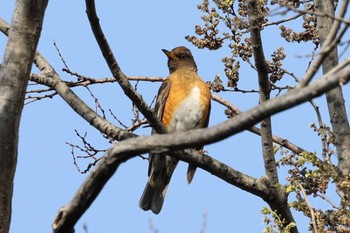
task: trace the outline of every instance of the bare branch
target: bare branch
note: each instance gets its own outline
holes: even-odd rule
[[[275,135],[272,135],[273,142],[274,142],[288,149],[296,154],[299,154],[307,150],[304,149],[290,142],[286,139],[281,138]],[[241,113],[241,112],[238,108],[228,101],[214,94],[212,94],[212,99],[217,102],[225,106],[234,112],[234,115],[237,115]],[[255,134],[260,136],[261,134],[261,129],[257,127],[253,126],[253,127],[246,129],[249,131]]]
[[[261,139],[263,159],[265,167],[265,177],[264,175],[265,184],[268,186],[265,192],[269,193],[269,198],[264,200],[270,205],[271,209],[283,218],[283,227],[287,227],[291,223],[295,221],[287,202],[287,195],[275,187],[279,182],[275,156],[273,147],[272,132],[272,126],[271,117],[266,117],[261,120]],[[259,87],[259,101],[262,106],[265,103],[269,102],[271,87],[268,75],[268,70],[269,68],[265,58],[260,31],[263,18],[263,15],[257,1],[249,0],[247,3],[249,27],[251,39],[253,55],[254,55],[255,66],[257,70]],[[299,232],[296,226],[291,229],[291,232],[295,233]]]
[[[319,110],[319,107],[315,104],[313,100],[309,100],[310,103],[314,109],[316,113],[319,125],[320,130],[319,130],[321,138],[322,148],[322,156],[325,161],[329,163],[330,163],[330,161],[328,157],[327,158],[328,146],[326,140],[326,132],[325,125],[323,122],[321,114]]]
[[[95,166],[100,159],[95,156],[98,154],[104,153],[108,150],[102,149],[96,149],[92,144],[87,141],[87,135],[86,131],[82,137],[77,130],[75,130],[76,135],[80,138],[83,144],[83,147],[67,142],[65,143],[68,144],[71,148],[71,153],[73,158],[73,162],[77,169],[81,174],[85,174],[89,171],[91,167]],[[82,158],[90,158],[94,161],[93,162],[89,163],[85,169],[83,170],[80,168],[76,160]],[[77,149],[85,154],[86,155],[75,155],[75,150],[73,149]]]
[[[306,13],[303,12],[301,13],[299,13],[291,17],[282,19],[280,20],[275,21],[271,22],[268,22],[262,25],[264,27],[275,25],[280,25],[278,24],[284,23],[290,21],[292,21],[300,17]]]
[[[330,120],[335,137],[335,144],[337,152],[339,173],[340,177],[347,177],[350,173],[350,130],[348,116],[343,95],[342,89],[341,87],[337,87],[326,93],[327,104]],[[320,38],[321,47],[328,47],[331,43],[336,44],[340,41],[340,37],[345,34],[345,32],[349,26],[349,23],[345,24],[342,30],[341,29],[338,36],[335,41],[329,41],[329,31],[333,31],[334,25],[340,25],[340,22],[329,17],[318,17],[319,26],[318,27]],[[327,55],[322,64],[323,71],[324,73],[331,72],[338,64],[338,52],[336,46],[329,46],[332,48]],[[332,2],[317,0],[315,0],[315,6],[317,6],[317,12],[324,12],[328,15],[334,15],[335,10]],[[343,199],[348,201],[350,198],[350,193],[348,188],[341,187],[341,185],[337,185],[337,190]],[[349,0],[343,0],[339,15],[343,17],[349,4]]]
[[[97,113],[99,109],[101,111],[102,115],[102,116],[105,120],[106,118],[105,112],[101,105],[99,100],[98,99],[93,93],[90,89],[90,88],[86,86],[86,88],[90,94],[90,96],[94,99],[95,105],[95,112]]]
[[[261,25],[261,21],[263,16],[258,7],[256,1],[248,1],[248,14],[249,26],[252,44],[253,56],[254,54],[255,67],[257,68],[259,87],[259,97],[260,105],[270,99],[270,92],[271,88],[270,83],[268,77],[268,65],[265,59],[260,31]],[[261,136],[265,168],[265,174],[270,182],[274,184],[278,183],[278,175],[274,156],[272,135],[271,118],[266,118],[261,121]]]
[[[36,52],[34,60],[35,65],[38,67],[42,74],[40,75],[33,75],[34,81],[50,87],[54,89],[67,103],[70,107],[84,119],[92,125],[102,133],[116,140],[123,140],[131,137],[135,137],[136,135],[127,131],[121,129],[112,124],[92,110],[87,104],[78,97],[60,77],[53,68],[43,56],[38,52]],[[5,32],[9,25],[4,21],[0,18],[0,29],[6,29],[1,31]]]
[[[13,12],[12,23],[13,27],[10,29],[6,28],[4,33],[10,32],[1,64],[0,75],[0,165],[0,232],[5,233],[9,232],[11,220],[12,204],[13,188],[15,172],[17,163],[18,149],[19,125],[24,104],[25,94],[35,53],[37,47],[41,32],[44,15],[48,0],[25,1],[16,1],[15,8]]]
[[[331,76],[326,76],[305,87],[292,90],[282,96],[269,100],[254,108],[231,119],[213,127],[206,129],[199,129],[162,135],[158,134],[146,137],[131,138],[114,145],[100,161],[93,171],[89,175],[76,193],[71,202],[61,209],[53,224],[54,232],[72,232],[74,225],[91,204],[103,187],[119,166],[123,162],[134,156],[151,151],[165,152],[169,155],[175,156],[180,159],[191,163],[236,186],[253,193],[261,197],[266,201],[271,200],[269,189],[266,189],[262,179],[258,180],[252,177],[245,175],[210,157],[199,153],[175,153],[169,154],[170,151],[182,148],[191,147],[216,142],[242,131],[246,128],[250,127],[265,118],[271,115],[297,105],[322,94],[342,83],[343,84],[347,83],[350,79],[350,69],[349,67]],[[194,151],[192,150],[186,150],[183,152]]]
[[[339,35],[337,38],[337,33],[339,30],[342,21],[335,20],[331,28],[327,30],[327,37],[323,43],[319,56],[316,58],[314,62],[307,71],[302,80],[301,80],[299,85],[302,86],[308,85],[310,81],[314,76],[323,62],[329,54],[335,47],[340,40],[341,36],[345,33],[345,29],[350,25],[345,26],[342,33],[339,33]],[[341,9],[340,9],[338,18],[343,18],[346,12],[348,5],[349,1],[345,0],[342,5]],[[334,3],[328,2],[332,5]]]
[[[126,75],[122,71],[118,64],[117,60],[115,58],[105,37],[101,27],[99,23],[99,18],[97,17],[94,0],[86,0],[86,13],[87,13],[91,28],[102,53],[106,61],[113,76],[118,82],[120,86],[124,92],[137,107],[141,112],[148,120],[152,127],[159,133],[165,132],[165,129],[159,119],[154,115],[152,110],[149,107],[143,100],[139,93],[136,92],[129,82]]]
[[[53,43],[56,50],[62,62],[65,67],[65,69],[69,69],[67,64],[64,58],[63,57],[63,56],[60,51],[55,41]]]
[[[151,151],[151,150],[168,151],[162,146],[171,144],[171,140],[176,140],[177,136],[175,134],[165,134],[163,135],[158,134],[148,137],[139,137],[132,139],[125,140],[117,144],[118,146],[112,147],[101,159],[94,170],[90,173],[69,204],[61,209],[54,222],[53,225],[54,232],[70,232],[75,223],[90,205],[102,189],[104,185],[117,169],[121,163],[139,154]],[[263,183],[254,178],[237,171],[222,163],[208,156],[193,150],[185,150],[180,153],[173,153],[172,155],[182,160],[193,163],[232,184],[263,196],[264,187]],[[166,135],[166,140],[161,140],[162,144],[157,143],[156,141],[162,138]]]
[[[318,233],[317,226],[315,218],[315,215],[314,210],[310,203],[303,187],[300,182],[299,184],[298,182],[298,184],[300,191],[304,197],[305,202],[308,207],[308,208],[310,212],[312,222],[313,232],[314,233]]]

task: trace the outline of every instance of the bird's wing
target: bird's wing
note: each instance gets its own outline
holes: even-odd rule
[[[168,98],[171,85],[169,79],[166,79],[162,84],[158,92],[156,102],[154,111],[158,119],[162,120],[164,109],[165,104],[167,99]],[[148,177],[151,173],[153,163],[154,155],[150,154],[149,158],[149,162]],[[152,134],[156,133],[154,129],[152,130]]]
[[[202,122],[202,128],[207,128],[209,123],[210,114],[211,110],[211,101],[209,101],[209,104],[207,108],[205,109],[204,110],[203,118],[204,118]],[[197,147],[194,149],[198,150],[202,150],[203,148],[203,146],[199,146],[201,147]]]
[[[209,123],[210,114],[211,110],[211,103],[209,100],[209,104],[206,112],[204,115],[206,118],[204,122],[203,128],[207,128]]]

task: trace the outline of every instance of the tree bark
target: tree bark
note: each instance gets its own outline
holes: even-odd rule
[[[350,131],[348,118],[342,91],[342,88],[339,86],[326,93],[326,95],[328,110],[332,127],[335,137],[335,144],[338,157],[338,168],[340,177],[344,178],[350,176]],[[317,18],[317,22],[321,47],[326,40],[334,21],[333,18],[327,15],[335,15],[335,9],[332,1],[315,0],[315,6],[316,12],[320,14]],[[325,59],[322,64],[323,74],[327,73],[333,68],[338,65],[338,54],[336,46],[333,50],[331,50]],[[350,194],[347,188],[343,189],[338,183],[338,193],[349,201],[350,199]],[[326,16],[321,16],[323,12]]]
[[[261,197],[268,203],[272,210],[276,212],[283,220],[283,226],[280,226],[282,232],[291,224],[295,222],[294,218],[288,204],[288,195],[277,188],[276,188],[279,183],[275,155],[274,156],[272,133],[272,125],[271,118],[270,116],[261,120],[261,137],[263,158],[265,167],[265,175],[264,180],[269,191],[267,195]],[[263,47],[260,30],[261,30],[261,22],[259,22],[263,16],[258,7],[257,1],[251,0],[248,3],[248,15],[249,27],[251,38],[252,48],[255,64],[257,70],[259,86],[259,98],[260,104],[267,102],[270,98],[271,87],[268,75],[268,66],[266,62]],[[298,231],[297,226],[291,227],[290,232],[297,233]]]
[[[291,90],[286,94],[270,100],[246,112],[240,114],[231,119],[212,127],[204,129],[197,129],[189,131],[163,135],[157,134],[147,137],[140,137],[130,138],[114,145],[102,158],[98,164],[88,176],[75,195],[70,203],[61,209],[55,219],[53,225],[53,232],[73,232],[74,225],[94,200],[105,184],[117,169],[121,162],[138,154],[149,152],[155,149],[159,151],[175,150],[217,142],[248,128],[265,118],[314,98],[323,94],[341,83],[345,84],[350,81],[350,58],[339,65],[345,69],[338,70],[331,75],[326,75],[307,86],[300,88]],[[179,159],[193,164],[224,180],[229,183],[260,197],[270,204],[271,209],[275,210],[279,213],[284,211],[286,219],[292,219],[291,211],[286,202],[286,196],[281,193],[273,194],[267,189],[262,181],[245,176],[241,173],[215,160],[208,156],[189,154],[190,153],[180,154],[171,154]],[[296,232],[298,228],[294,227],[291,232]]]
[[[26,88],[30,73],[37,45],[40,35],[45,10],[48,0],[25,1],[17,0],[12,20],[12,26],[9,32],[9,37],[0,72],[0,172],[0,233],[5,233],[9,232],[11,217],[13,187],[13,183],[17,160],[19,126]]]
[[[257,70],[259,87],[259,100],[260,104],[269,100],[271,88],[268,76],[268,66],[266,62],[264,53],[263,48],[263,44],[260,31],[261,27],[261,23],[259,21],[263,16],[259,11],[256,1],[248,1],[248,10],[249,28],[251,37],[252,49],[254,57],[255,65]],[[272,127],[271,116],[262,120],[260,124],[261,126],[262,153],[263,154],[265,169],[265,175],[271,183],[273,185],[278,183],[278,175],[275,160],[273,146],[272,131]]]

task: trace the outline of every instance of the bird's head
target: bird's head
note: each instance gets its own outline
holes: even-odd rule
[[[163,49],[162,50],[166,55],[168,58],[168,64],[169,72],[171,73],[180,68],[184,68],[185,67],[193,70],[197,72],[197,67],[193,57],[189,49],[183,46],[179,46],[181,47],[177,47],[170,51]]]

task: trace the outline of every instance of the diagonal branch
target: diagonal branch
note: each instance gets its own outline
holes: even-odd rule
[[[87,209],[102,189],[104,185],[113,174],[121,163],[131,157],[154,150],[164,152],[212,143],[216,142],[242,131],[269,116],[302,103],[320,95],[339,85],[347,83],[350,79],[350,67],[331,75],[325,75],[324,77],[305,87],[292,90],[284,95],[265,102],[258,106],[248,111],[234,117],[216,126],[206,129],[199,129],[183,132],[162,135],[158,134],[146,137],[131,138],[114,145],[101,160],[100,162],[89,175],[76,193],[71,202],[61,209],[53,224],[54,232],[71,232],[76,222]],[[245,175],[207,156],[203,156],[191,153],[180,158],[180,153],[174,153],[171,155],[191,163],[223,179],[228,182],[257,195],[267,201],[271,199],[270,193],[262,181]],[[350,64],[350,57],[346,62]]]
[[[165,132],[165,129],[160,121],[149,107],[143,100],[140,94],[135,91],[135,90],[129,82],[126,75],[122,71],[118,64],[117,60],[115,58],[105,37],[101,27],[99,23],[99,18],[97,17],[94,0],[86,0],[86,10],[91,28],[98,44],[103,55],[113,76],[118,82],[120,86],[124,92],[137,107],[140,111],[146,118],[149,122],[152,127],[159,133]]]
[[[114,138],[118,140],[122,140],[133,136],[137,136],[125,131],[124,131],[107,122],[104,118],[100,117],[97,113],[92,110],[77,96],[67,87],[66,83],[62,81],[58,75],[46,60],[37,52],[36,59],[36,63],[40,70],[45,74],[50,74],[51,79],[46,75],[36,75],[32,77],[36,79],[35,81],[41,83],[50,87],[53,87],[53,83],[59,83],[59,85],[55,85],[55,89],[68,104],[80,115],[86,120],[92,124],[95,128],[109,136]],[[276,142],[291,149],[296,153],[301,153],[305,149],[300,148],[286,140],[281,139],[275,136],[276,138]],[[252,127],[251,131],[260,134],[260,129],[256,127]],[[230,105],[225,105],[238,112],[240,111]],[[160,78],[155,77],[151,79],[158,82]],[[4,22],[0,21],[0,28],[3,28],[3,23]],[[214,100],[218,101],[219,99],[213,95]],[[248,187],[252,187],[254,185],[245,185]],[[241,185],[242,189],[245,189],[243,185]],[[186,161],[186,159],[179,157],[182,159]],[[139,77],[134,77],[135,80]],[[99,127],[103,125],[106,127]],[[250,188],[245,190],[251,190]]]
[[[326,93],[327,104],[330,120],[335,137],[335,142],[338,158],[338,165],[340,177],[348,179],[350,172],[350,130],[348,117],[342,90],[342,87],[337,87]],[[318,28],[320,39],[321,47],[329,45],[329,38],[328,34],[335,24],[339,24],[339,22],[329,17],[316,17],[319,23]],[[326,73],[335,67],[338,63],[338,52],[336,47],[333,47],[327,55],[322,64],[323,72]],[[328,15],[334,15],[335,10],[332,2],[315,0],[316,12],[324,12]],[[341,185],[338,185],[337,190],[345,200],[349,200],[350,194],[348,188],[341,187]],[[345,0],[342,4],[341,12],[345,14],[349,1]],[[347,22],[342,31],[343,32],[350,26]],[[333,43],[338,43],[338,41],[333,41]]]
[[[291,142],[276,135],[272,135],[273,142],[274,142],[285,148],[290,150],[291,151],[296,154],[299,154],[305,151],[307,151]],[[212,93],[212,99],[217,102],[225,106],[233,111],[235,115],[241,114],[241,112],[238,108],[228,101]],[[257,135],[261,136],[261,129],[255,126],[252,127],[247,129],[249,131]]]
[[[45,58],[38,52],[36,52],[34,60],[35,64],[42,73],[31,77],[36,79],[34,80],[37,82],[50,87],[54,89],[67,103],[72,109],[84,119],[101,132],[118,141],[126,139],[126,138],[135,137],[136,135],[127,131],[121,129],[111,123],[99,115],[94,111],[72,91],[65,81],[64,82]],[[0,29],[6,36],[8,33],[9,26],[4,20],[0,19]]]
[[[327,36],[322,44],[321,50],[319,55],[315,60],[314,62],[307,71],[303,78],[300,82],[299,86],[303,86],[308,85],[308,84],[315,75],[316,73],[319,69],[323,62],[327,57],[330,52],[334,49],[339,42],[341,38],[342,37],[337,37],[337,32],[339,31],[342,21],[336,20],[334,20],[333,25],[329,28],[327,30]],[[349,2],[348,0],[344,1],[341,8],[339,12],[338,18],[343,19],[347,10],[347,9]],[[342,31],[344,32],[339,34],[341,36],[344,34],[345,30]],[[319,5],[315,7],[317,8],[322,7]],[[323,8],[319,11],[324,12]],[[322,24],[319,20],[318,25]],[[329,4],[333,4],[332,2],[328,2]],[[345,29],[349,26],[348,25],[344,28]],[[320,12],[315,12],[318,13]]]
[[[37,75],[38,80],[39,82],[51,87],[61,96],[73,110],[94,127],[101,132],[118,141],[128,138],[137,136],[132,133],[121,129],[108,121],[102,117],[93,110],[72,91],[60,77],[53,68],[41,54],[37,51],[35,58],[35,63],[44,75]]]
[[[74,75],[81,77],[83,77],[83,81],[73,82],[65,82],[68,87],[89,86],[88,85],[104,83],[115,82],[117,81],[113,78],[108,78],[96,79],[88,77],[84,77],[75,73]],[[274,134],[272,137],[274,143],[276,143],[281,146],[291,151],[296,154],[299,154],[307,150],[303,148],[298,146],[284,138],[282,138]],[[230,109],[234,112],[234,115],[240,114],[242,112],[238,108],[228,101],[212,93],[212,99],[222,105]],[[128,76],[128,80],[141,81],[160,82],[164,81],[164,78],[160,77],[153,76],[149,77],[141,76]],[[31,81],[32,81],[51,87],[51,83],[49,80],[45,80],[45,77],[41,75],[32,74]],[[260,136],[261,132],[260,128],[254,126],[246,130]],[[1,20],[0,23],[0,30],[2,30],[1,25]],[[339,70],[343,68],[341,66]],[[69,73],[74,73],[73,71]]]
[[[164,135],[155,135],[156,137],[152,136],[148,137],[138,137],[133,140],[129,139],[119,143],[118,146],[113,147],[106,153],[93,171],[88,176],[68,205],[61,208],[53,223],[53,229],[55,233],[73,232],[74,225],[93,202],[108,180],[122,163],[139,154],[149,152],[153,148],[159,148],[163,146],[155,142]],[[195,164],[203,169],[208,171],[229,183],[260,196],[264,195],[265,186],[262,182],[255,178],[251,177],[233,169],[225,164],[208,156],[193,150],[186,150],[179,153],[173,153],[172,155],[185,161]],[[165,145],[169,145],[172,141],[164,140]],[[171,135],[167,134],[168,138],[176,138]]]

